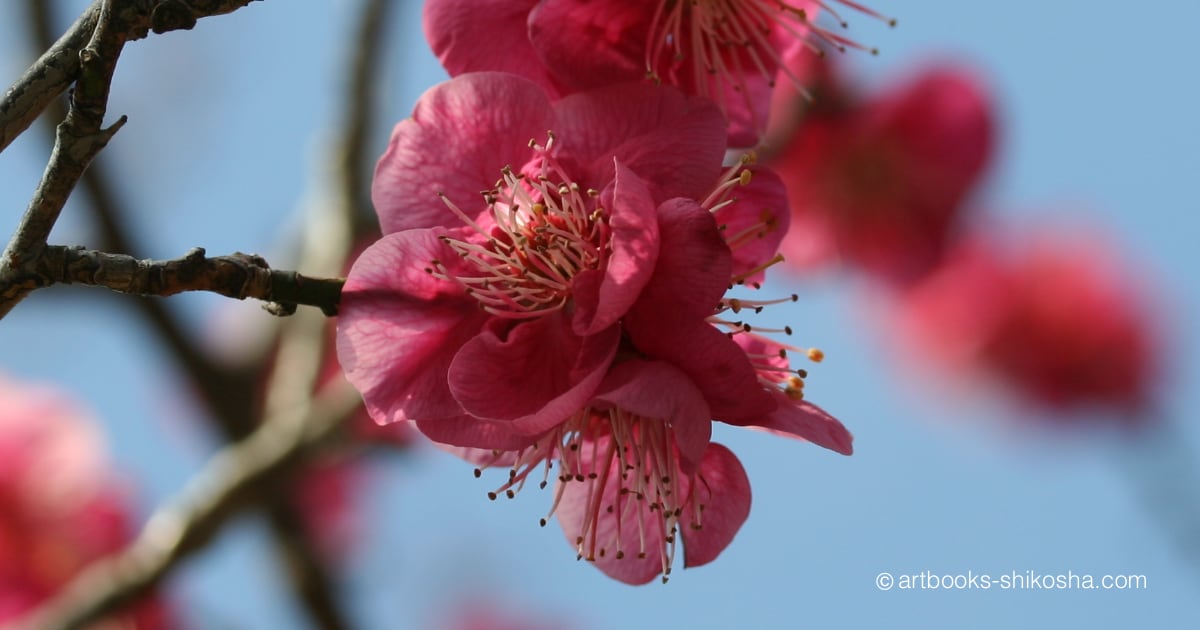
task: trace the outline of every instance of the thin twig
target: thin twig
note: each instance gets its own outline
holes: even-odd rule
[[[200,393],[210,405],[219,401],[223,404],[248,404],[252,397],[250,392],[240,395],[245,388],[241,383],[256,382],[252,374],[242,374],[249,370],[248,366],[218,366],[189,336],[165,301],[154,298],[122,299],[123,304],[132,306],[141,314],[167,347],[172,358],[179,362]],[[105,158],[98,156],[83,173],[79,190],[95,218],[99,235],[99,250],[131,254],[140,250],[125,225],[124,204],[118,198],[114,177]],[[53,8],[55,3],[42,0],[27,0],[25,4],[31,37],[30,43],[35,51],[47,50],[54,46]],[[53,142],[55,127],[53,121],[63,119],[67,113],[60,99],[54,99],[41,119]]]
[[[309,406],[268,420],[251,436],[220,451],[178,497],[155,513],[132,545],[118,554],[91,566],[49,602],[26,620],[24,628],[43,630],[72,630],[81,628],[115,611],[156,585],[185,558],[211,540],[230,519],[252,499],[267,490],[290,468],[337,433],[339,427],[360,401],[357,392],[348,387],[333,387]]]
[[[276,314],[291,314],[298,305],[317,306],[327,315],[336,315],[343,280],[339,278],[312,278],[295,272],[272,269],[260,256],[237,253],[225,256],[207,257],[203,248],[194,248],[183,257],[169,260],[140,260],[131,256],[75,247],[47,245],[30,273],[15,276],[9,283],[0,282],[0,299],[54,284],[79,284],[105,287],[118,292],[144,296],[168,296],[190,291],[206,291],[237,299],[254,298],[269,303],[267,308]]]
[[[2,151],[32,123],[48,105],[58,97],[75,78],[79,65],[79,52],[95,29],[100,4],[98,0],[86,10],[63,36],[43,53],[37,60],[6,92],[0,103],[0,151]]]
[[[24,215],[0,258],[0,284],[36,263],[45,246],[46,240],[70,194],[86,167],[125,122],[125,116],[108,128],[103,127],[109,88],[118,57],[124,42],[112,18],[111,1],[99,4],[94,29],[87,44],[79,53],[76,88],[73,92],[66,118],[57,129],[55,144],[49,163]],[[26,290],[6,293],[0,299],[0,318],[27,294]]]
[[[102,7],[110,3],[105,0],[97,0],[84,11],[71,28],[30,67],[6,92],[0,103],[0,151],[4,150],[10,143],[32,124],[39,114],[75,80],[80,68],[80,57],[85,45],[96,31]],[[181,0],[134,0],[118,3],[113,22],[119,24],[118,35],[121,43],[146,37],[151,30],[157,33],[192,28],[200,18],[233,12],[255,0],[214,0],[185,2]]]
[[[36,263],[67,199],[87,166],[126,121],[124,115],[108,128],[103,127],[110,87],[117,60],[125,43],[146,36],[149,31],[160,32],[193,27],[200,16],[231,12],[253,0],[209,0],[201,10],[181,0],[97,0],[75,25],[81,28],[92,22],[88,16],[94,15],[94,25],[86,44],[77,50],[77,66],[62,62],[80,44],[71,32],[58,42],[63,46],[56,56],[41,58],[6,95],[0,106],[0,128],[7,138],[16,136],[74,79],[75,84],[66,118],[57,130],[55,146],[42,178],[21,221],[0,258],[0,283]],[[38,77],[42,61],[58,64],[52,67],[55,80],[40,84],[40,92],[22,82],[26,77]],[[0,318],[7,314],[28,292],[5,294],[0,301]],[[15,122],[10,126],[7,121],[10,115]]]

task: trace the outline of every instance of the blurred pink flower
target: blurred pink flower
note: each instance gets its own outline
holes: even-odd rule
[[[431,626],[439,630],[564,630],[573,626],[568,625],[541,613],[536,613],[528,607],[516,607],[510,602],[493,601],[481,598],[462,602],[456,602],[454,608]]]
[[[103,456],[103,442],[89,416],[61,393],[45,386],[14,382],[0,375],[0,622],[19,619],[58,591],[88,564],[123,548],[131,537],[126,497],[114,479]],[[120,620],[137,628],[165,628],[174,626],[164,604],[152,595],[129,608]]]
[[[1114,262],[1113,249],[1101,243],[1072,237],[1058,238],[1044,234],[1027,240],[1029,245],[1016,251],[1006,251],[994,243],[974,239],[960,246],[940,268],[905,294],[902,315],[905,333],[923,354],[941,362],[950,373],[978,372],[996,377],[1029,400],[1056,409],[1098,405],[1135,415],[1150,404],[1159,366],[1157,330],[1146,300],[1136,289],[1145,284]]]
[[[792,229],[781,248],[789,264],[801,270],[837,259],[889,281],[911,282],[936,264],[958,225],[966,199],[984,171],[993,146],[993,116],[987,96],[973,72],[950,67],[932,67],[889,91],[870,98],[861,98],[845,86],[828,63],[795,68],[811,82],[812,101],[798,94],[789,102],[776,101],[773,120],[801,117],[792,132],[772,139],[777,151],[770,161],[785,183],[792,206]]]
[[[731,121],[731,145],[753,146],[765,125],[770,90],[778,80],[790,80],[780,69],[783,60],[805,49],[817,50],[817,43],[839,48],[862,46],[841,35],[812,23],[822,7],[845,25],[827,3],[814,1],[778,2],[677,1],[503,0],[432,0],[425,5],[424,26],[431,47],[451,76],[482,70],[505,71],[531,78],[553,96],[649,78],[680,88],[686,93],[715,99]],[[855,1],[839,0],[841,4],[881,19],[880,15]]]

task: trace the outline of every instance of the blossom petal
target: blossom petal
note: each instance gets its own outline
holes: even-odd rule
[[[658,258],[653,275],[642,291],[636,305],[639,319],[655,319],[670,318],[701,319],[712,315],[728,287],[731,274],[732,257],[713,216],[691,199],[676,198],[661,204],[658,209],[660,241]]]
[[[481,418],[511,422],[514,430],[531,434],[544,432],[580,409],[591,398],[615,355],[620,335],[619,327],[613,326],[595,335],[580,337],[572,332],[567,316],[557,312],[513,325],[496,320],[463,346],[450,365],[448,376],[451,391],[467,413]]]
[[[554,80],[533,47],[528,36],[530,12],[539,4],[539,0],[474,0],[470,2],[459,0],[429,0],[425,5],[423,15],[424,32],[431,48],[451,77],[471,72],[494,71],[511,73],[534,81],[550,94],[559,94],[558,83]]]
[[[511,423],[487,421],[469,415],[463,414],[455,416],[416,422],[417,429],[435,443],[446,446],[446,450],[453,452],[475,463],[479,463],[479,459],[469,457],[455,448],[479,450],[490,452],[495,450],[506,451],[518,451],[532,444],[539,437],[513,431]]]
[[[552,126],[552,114],[548,97],[536,84],[516,76],[502,73],[483,72],[464,75],[433,87],[420,98],[411,118],[400,122],[394,129],[389,146],[377,165],[372,190],[372,197],[384,234],[412,228],[461,225],[461,221],[438,196],[442,193],[472,219],[488,208],[479,192],[493,187],[504,166],[522,167],[532,156],[528,144],[530,139],[543,137]]]
[[[594,270],[589,270],[576,276],[574,284],[575,309],[573,324],[576,333],[583,335],[594,334],[614,324],[632,305],[653,273],[658,251],[658,223],[655,206],[644,183],[634,174],[620,164],[615,164],[615,182],[602,197],[602,204],[610,210],[611,251],[602,274]]]
[[[348,380],[362,393],[368,413],[379,423],[457,415],[463,413],[446,385],[445,372],[456,350],[477,333],[486,318],[455,283],[437,279],[425,271],[431,260],[440,259],[452,265],[458,258],[438,238],[443,230],[413,230],[388,235],[368,248],[356,261],[343,288],[337,331],[337,355]]]
[[[711,443],[705,452],[697,477],[692,484],[692,495],[689,500],[689,506],[702,506],[702,510],[685,508],[684,514],[699,514],[700,522],[681,522],[680,529],[684,544],[684,568],[704,565],[712,561],[729,545],[749,515],[751,504],[751,488],[745,471],[736,456],[721,444]]]
[[[549,71],[560,82],[577,90],[643,79],[645,74],[645,45],[655,6],[654,2],[594,2],[587,0],[542,0],[529,16],[528,25],[529,42]]]
[[[683,461],[689,465],[682,470],[689,474],[700,461],[711,438],[712,417],[703,394],[684,372],[666,363],[633,359],[623,362],[612,367],[600,387],[594,400],[609,403],[622,410],[649,419],[658,419],[668,422],[672,430]]]
[[[819,407],[807,401],[791,401],[783,392],[775,392],[778,403],[776,410],[758,420],[740,424],[758,427],[776,435],[803,439],[843,455],[851,455],[853,451],[853,436],[840,421]]]
[[[622,84],[567,96],[554,105],[558,124],[553,128],[561,139],[560,157],[590,170],[587,186],[603,189],[613,177],[613,158],[637,174],[649,187],[657,203],[673,197],[704,198],[718,179],[726,145],[725,121],[719,109],[707,99],[686,96],[671,87],[640,84]]]
[[[760,383],[754,368],[742,349],[726,335],[704,320],[685,320],[669,321],[665,318],[656,318],[652,310],[627,319],[627,331],[635,346],[648,357],[668,362],[685,372],[704,394],[713,417],[732,423],[752,422],[771,412],[778,403]]]

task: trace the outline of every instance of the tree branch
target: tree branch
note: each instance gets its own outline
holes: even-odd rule
[[[239,371],[234,379],[218,377],[219,367],[190,339],[178,320],[162,300],[143,298],[123,301],[133,306],[146,320],[194,382],[198,390],[210,400],[240,400],[228,381],[253,380],[249,375],[240,373],[248,370],[247,366],[223,366],[224,371]],[[83,173],[79,187],[96,219],[99,232],[99,249],[123,253],[134,253],[140,250],[129,233],[124,220],[123,205],[118,199],[113,173],[107,169],[104,158],[97,158]],[[27,0],[25,4],[32,37],[30,43],[34,51],[44,51],[55,47],[53,9],[55,3],[38,0]],[[62,120],[67,114],[59,99],[55,99],[46,108],[48,116],[41,117],[53,143],[56,128],[51,120]]]
[[[227,13],[247,4],[253,0],[192,0],[200,9],[180,0],[97,0],[64,38],[58,40],[63,48],[49,57],[48,63],[53,63],[54,80],[39,83],[41,92],[20,81],[8,91],[0,107],[0,128],[6,140],[27,128],[34,118],[74,79],[76,84],[66,118],[57,130],[55,146],[42,178],[21,221],[0,258],[0,283],[36,263],[67,199],[87,166],[125,122],[124,115],[108,128],[103,127],[109,91],[118,58],[125,43],[146,36],[151,29],[157,32],[191,28],[200,16]],[[77,51],[77,65],[65,61],[80,39],[74,32],[94,23],[87,44]],[[28,292],[7,293],[0,301],[0,318],[7,314]],[[22,79],[40,76],[39,64],[48,58],[44,55]],[[8,120],[10,115],[15,122],[10,126]]]
[[[154,586],[191,553],[203,547],[240,510],[250,504],[250,499],[265,492],[291,467],[336,434],[341,424],[360,402],[357,392],[348,386],[332,388],[306,407],[270,418],[249,437],[218,452],[176,500],[159,509],[150,519],[134,543],[123,551],[88,568],[53,599],[23,622],[29,630],[79,629],[119,609]]]
[[[36,61],[6,92],[0,103],[0,153],[33,122],[47,106],[55,100],[75,78],[79,65],[79,52],[94,31],[101,3],[97,1],[86,10],[63,36],[40,56]]]
[[[95,0],[64,35],[31,66],[6,92],[0,103],[0,152],[33,123],[39,114],[75,80],[80,69],[80,57],[85,45],[94,35],[103,8],[117,3],[104,0]],[[118,27],[113,34],[121,44],[146,37],[151,30],[157,33],[193,28],[199,18],[233,12],[255,0],[127,0],[116,5],[112,23]]]
[[[17,276],[8,283],[0,282],[0,299],[54,284],[79,284],[105,287],[118,292],[136,295],[164,297],[190,291],[206,291],[237,299],[254,298],[268,303],[268,310],[279,315],[292,314],[297,305],[317,306],[327,315],[336,316],[343,278],[312,278],[296,272],[271,269],[265,260],[258,256],[239,253],[225,256],[207,257],[203,248],[195,248],[180,258],[168,260],[140,260],[131,256],[75,247],[47,245],[31,272]]]

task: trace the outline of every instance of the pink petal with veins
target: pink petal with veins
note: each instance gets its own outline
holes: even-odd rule
[[[530,434],[541,433],[562,422],[581,408],[594,394],[615,355],[620,334],[618,326],[613,326],[595,335],[581,337],[573,333],[567,316],[559,311],[515,324],[495,319],[479,334],[464,345],[451,364],[447,375],[450,389],[465,411],[480,418],[511,422],[514,430]]]
[[[368,413],[379,423],[457,415],[463,413],[446,384],[445,373],[457,349],[477,334],[486,317],[456,283],[436,278],[425,271],[431,260],[440,259],[453,266],[458,257],[438,239],[444,230],[411,230],[386,236],[364,251],[351,270],[343,289],[337,335],[338,357],[348,380],[362,393]]]
[[[487,207],[480,192],[493,187],[504,166],[520,167],[530,159],[529,139],[544,138],[553,121],[549,98],[536,84],[513,75],[491,72],[482,72],[462,76],[431,88],[419,100],[411,118],[396,125],[388,148],[377,164],[372,189],[372,198],[384,234],[408,229],[463,225],[438,195],[442,193],[472,219],[478,219]]]

